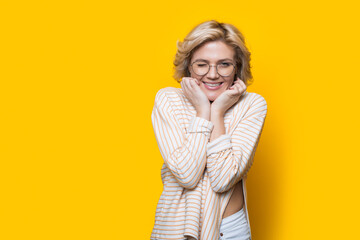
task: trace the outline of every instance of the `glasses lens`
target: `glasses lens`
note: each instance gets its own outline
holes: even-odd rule
[[[217,65],[217,67],[218,73],[223,76],[227,76],[231,75],[234,69],[234,65],[232,63],[224,62]]]
[[[204,75],[208,72],[209,68],[209,65],[205,62],[196,62],[192,64],[192,68],[195,74],[200,75]]]

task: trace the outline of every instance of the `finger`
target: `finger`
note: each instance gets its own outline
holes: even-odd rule
[[[240,83],[237,83],[236,86],[237,87],[240,92],[243,88]]]
[[[237,82],[238,84],[238,80],[234,80],[232,84],[229,88],[230,89],[234,88],[234,86]]]
[[[194,79],[195,89],[198,90],[200,90],[200,85],[201,81],[195,78]]]
[[[194,86],[195,84],[194,80],[190,79],[189,80],[189,88],[193,91],[194,90]]]
[[[187,95],[188,90],[187,85],[187,79],[185,78],[183,78],[182,85],[181,85],[185,95]]]
[[[238,83],[234,85],[234,91],[231,93],[234,95],[238,95],[239,94],[241,90]]]
[[[239,82],[242,87],[246,87],[245,83],[243,82],[245,81],[240,80]]]
[[[200,81],[198,79],[194,78],[193,78],[198,86],[200,85]]]
[[[228,91],[230,95],[236,95],[238,93],[238,89],[236,85],[232,85],[234,86],[230,87]]]
[[[239,88],[240,87],[239,82],[235,81],[237,82],[234,82],[233,87],[235,88]]]
[[[186,79],[188,78],[184,77],[183,77],[181,82],[181,86],[184,87],[186,84]]]
[[[243,80],[242,82],[241,80],[236,83],[236,84],[239,88],[241,91],[245,86],[243,82]]]
[[[192,80],[188,78],[187,80],[186,78],[186,86],[188,90],[188,91],[192,91],[192,87],[191,84]]]
[[[240,78],[236,78],[238,79],[235,81],[237,83],[244,84],[244,80],[243,82]]]
[[[246,90],[246,86],[245,82],[239,79],[239,82],[243,89],[244,87]]]
[[[189,79],[187,78],[185,79],[184,80],[184,85],[186,90],[189,91]]]
[[[193,90],[197,90],[199,87],[198,80],[196,79],[190,79],[190,82],[189,80],[190,85]]]
[[[185,82],[184,84],[185,80],[183,77],[182,80],[180,83],[182,89],[184,89],[184,88]]]
[[[233,85],[238,85],[241,81],[242,80],[236,80]]]
[[[190,79],[192,78],[188,78],[186,81],[186,86],[189,94],[193,93],[194,92],[192,84],[193,84],[193,80]]]
[[[236,88],[236,84],[235,81],[233,85],[228,88],[231,90],[237,89]]]
[[[187,84],[188,86],[189,78],[190,77],[183,77],[184,84]]]
[[[239,92],[238,94],[241,95],[245,92],[246,88],[246,84],[245,86],[244,82],[240,81],[240,82],[236,84],[238,88]]]
[[[243,83],[240,83],[241,89],[240,88],[242,94],[243,93],[245,92],[247,88],[245,84],[246,83],[241,82]]]

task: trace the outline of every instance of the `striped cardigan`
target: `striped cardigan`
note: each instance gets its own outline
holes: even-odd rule
[[[226,133],[210,142],[210,136],[214,125],[209,121],[196,115],[196,110],[183,93],[181,88],[168,87],[159,90],[156,95],[151,118],[155,135],[164,163],[161,169],[161,177],[163,185],[163,191],[158,202],[155,215],[155,223],[151,235],[151,239],[185,239],[218,240],[221,221],[226,206],[233,192],[235,184],[242,180],[245,201],[244,206],[246,217],[250,228],[249,218],[247,208],[246,181],[247,174],[252,164],[255,152],[263,127],[267,112],[267,103],[261,95],[245,91],[238,102],[228,109],[224,117]]]

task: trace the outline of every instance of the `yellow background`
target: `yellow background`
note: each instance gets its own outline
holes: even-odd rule
[[[253,84],[247,90],[261,94],[268,102],[268,113],[263,132],[247,182],[250,220],[254,240],[325,239],[359,239],[359,123],[359,7],[355,1],[284,1],[277,0],[269,1],[187,1],[0,1],[1,42],[0,49],[1,144],[0,149],[0,239],[149,239],[154,222],[156,205],[162,190],[160,171],[162,161],[153,132],[150,117],[156,92],[161,88],[169,86],[181,87],[172,77],[172,63],[176,48],[176,40],[181,40],[198,23],[211,19],[234,24],[243,32],[252,55]]]

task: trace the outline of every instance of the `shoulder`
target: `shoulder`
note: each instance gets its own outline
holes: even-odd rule
[[[179,93],[179,89],[180,91],[181,89],[173,87],[164,87],[166,88],[162,88],[157,91],[156,96],[159,96],[157,95],[161,96],[175,94]]]
[[[158,90],[155,97],[155,103],[166,102],[170,103],[172,102],[176,102],[180,101],[184,99],[184,96],[183,92],[181,88],[170,87],[166,87]]]
[[[243,101],[247,106],[252,107],[258,105],[262,105],[266,107],[267,109],[267,103],[264,97],[258,93],[252,92],[248,92],[246,91],[241,98],[239,102],[241,102]]]
[[[246,119],[246,118],[255,114],[257,115],[266,116],[267,114],[267,103],[265,99],[261,94],[253,92],[248,92],[246,91],[240,98],[234,109],[235,112],[234,116],[238,116],[242,119]]]

